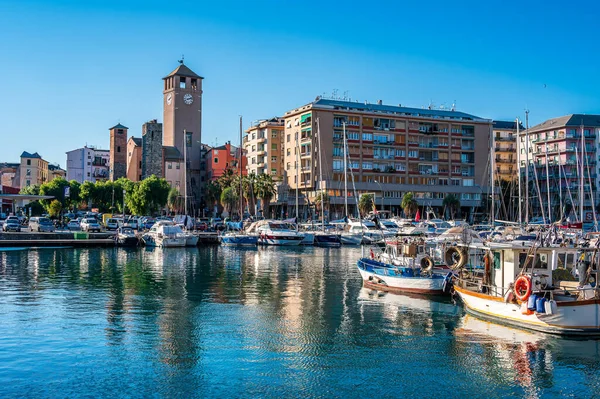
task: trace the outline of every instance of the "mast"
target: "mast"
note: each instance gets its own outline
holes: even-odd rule
[[[187,133],[185,128],[183,137],[184,141],[183,145],[184,159],[184,215],[187,215]]]
[[[585,141],[584,134],[583,121],[582,119],[581,128],[581,152],[580,187],[579,193],[580,201],[580,219],[583,224],[584,221],[584,165],[584,145]]]
[[[520,119],[516,118],[517,142],[517,165],[518,175],[517,179],[518,183],[518,211],[519,223],[521,226],[523,222],[522,217],[522,187],[520,173],[520,164],[521,166],[520,157],[520,140],[519,120]]]
[[[239,135],[240,141],[239,152],[240,150],[238,163],[239,165],[239,190],[240,200],[239,207],[240,217],[240,221],[243,221],[243,197],[242,166],[243,153],[242,146],[242,117],[240,114],[239,123]]]
[[[344,199],[345,211],[345,215],[347,218],[349,214],[348,211],[348,201],[347,178],[347,164],[346,141],[346,130],[345,132],[346,124],[344,120],[343,125],[343,157],[344,179],[344,193],[345,191]]]
[[[322,164],[322,159],[321,142],[319,118],[316,118],[317,126],[318,141],[319,151],[319,173],[320,177],[319,177],[321,197],[321,226],[324,232],[324,194],[323,187]]]
[[[525,110],[526,118],[526,128],[525,139],[526,161],[526,166],[525,170],[526,174],[525,200],[525,224],[529,224],[529,167],[530,163],[529,142],[529,127],[528,120],[529,110]]]
[[[300,174],[299,170],[301,166],[299,159],[300,145],[299,147],[298,137],[296,136],[295,140],[296,144],[294,152],[296,156],[295,165],[296,163],[296,168],[295,200],[295,204],[296,212],[295,210],[296,218],[296,226],[299,222],[299,194]]]
[[[490,165],[491,195],[492,200],[491,207],[491,225],[493,230],[495,223],[495,202],[494,185],[495,185],[494,181],[494,177],[495,159],[494,160],[495,152],[495,147],[494,149],[495,142],[492,127],[490,124],[490,138],[491,142],[490,161]]]
[[[549,182],[550,178],[549,171],[548,148],[548,143],[546,139],[545,148],[546,172],[546,186],[547,190],[548,212],[548,222],[551,222],[552,217],[551,208],[550,188],[550,184]]]

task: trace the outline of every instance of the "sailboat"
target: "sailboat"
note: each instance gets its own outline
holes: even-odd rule
[[[238,161],[239,165],[239,197],[240,201],[239,206],[240,222],[236,223],[227,223],[228,231],[219,237],[221,244],[226,246],[241,247],[250,247],[257,246],[258,242],[258,234],[253,234],[245,233],[243,229],[243,205],[242,162],[242,156],[243,152],[242,145],[242,118],[240,115],[240,123],[239,128],[240,132],[240,156]]]
[[[185,246],[193,247],[197,246],[199,240],[199,236],[194,234],[187,230],[189,224],[193,224],[192,218],[188,216],[187,195],[187,133],[184,128],[184,141],[183,145],[184,165],[184,214],[181,219],[183,223],[182,233],[180,233],[185,240]]]
[[[320,178],[319,176],[321,199],[321,231],[316,232],[314,235],[314,245],[321,247],[340,247],[341,245],[340,237],[337,234],[325,232],[324,215],[324,205],[325,193],[323,189],[322,161],[321,140],[321,136],[319,124],[319,120],[317,117],[317,131],[319,147],[319,168]]]

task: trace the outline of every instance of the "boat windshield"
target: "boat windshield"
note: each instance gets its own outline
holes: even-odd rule
[[[269,223],[269,228],[272,230],[292,230],[293,228],[290,224],[284,223]]]

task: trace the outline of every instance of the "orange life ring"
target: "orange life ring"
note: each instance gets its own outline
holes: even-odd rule
[[[530,277],[524,275],[520,275],[515,282],[514,289],[515,295],[519,300],[523,302],[528,299],[532,292],[532,285]]]

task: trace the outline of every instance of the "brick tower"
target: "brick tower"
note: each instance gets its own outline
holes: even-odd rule
[[[114,181],[122,177],[127,177],[127,156],[126,152],[127,146],[127,134],[128,128],[119,123],[108,130],[110,130],[110,180]]]

